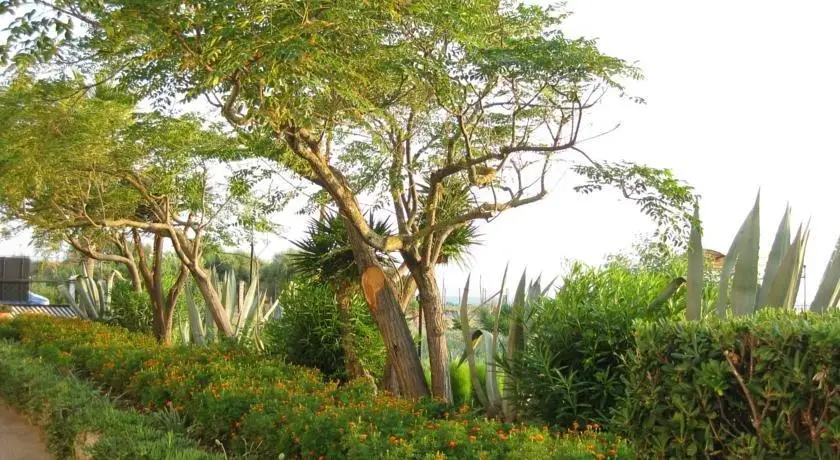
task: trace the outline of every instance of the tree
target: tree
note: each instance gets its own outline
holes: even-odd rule
[[[360,2],[353,0],[277,4],[261,0],[210,3],[175,0],[85,2],[60,0],[37,22],[18,12],[15,20],[26,25],[10,35],[7,48],[18,65],[95,56],[106,75],[143,89],[160,101],[178,94],[205,98],[246,137],[266,140],[264,154],[327,191],[345,222],[366,292],[394,362],[400,365],[400,383],[410,395],[426,394],[417,360],[406,348],[410,345],[393,283],[387,279],[373,251],[399,253],[417,284],[427,327],[434,395],[451,401],[444,319],[434,270],[448,235],[476,220],[490,221],[502,212],[539,201],[547,195],[552,165],[574,153],[582,160],[572,167],[587,180],[578,190],[587,193],[611,184],[667,228],[681,232],[693,195],[667,172],[626,163],[598,162],[579,148],[583,117],[610,88],[622,92],[621,79],[640,77],[638,70],[622,60],[602,54],[591,40],[566,38],[559,29],[565,14],[556,10],[497,1],[445,2],[437,0]],[[380,235],[368,223],[356,195],[363,191],[384,197],[396,215],[397,233]],[[459,209],[445,212],[441,207],[454,188],[466,188],[470,199]],[[86,34],[74,39],[68,18],[85,23]],[[69,35],[55,41],[53,30]]]
[[[224,135],[203,128],[199,119],[166,117],[156,113],[135,113],[135,98],[100,85],[93,94],[74,92],[67,82],[36,82],[22,77],[0,91],[0,119],[7,128],[0,136],[0,178],[6,186],[0,194],[0,211],[10,218],[67,241],[76,249],[90,258],[123,263],[138,272],[155,310],[155,333],[164,342],[170,341],[175,302],[189,276],[193,277],[220,330],[229,335],[233,332],[221,302],[201,262],[207,234],[222,234],[225,218],[248,187],[240,181],[233,181],[224,193],[211,186],[205,159],[209,151],[234,147]],[[165,241],[169,241],[182,264],[177,280],[166,290],[163,285],[162,261]],[[91,235],[109,238],[118,251],[114,254],[101,253]],[[152,239],[150,252],[143,246],[146,238]]]

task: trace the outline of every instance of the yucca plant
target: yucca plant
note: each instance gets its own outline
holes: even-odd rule
[[[59,291],[67,300],[69,305],[80,318],[91,320],[98,320],[106,318],[110,311],[112,291],[116,278],[124,279],[118,270],[113,270],[108,279],[93,279],[87,271],[86,267],[82,266],[83,276],[76,276],[70,279],[67,285],[59,285]]]
[[[729,314],[736,316],[747,315],[765,307],[784,308],[793,308],[798,294],[810,230],[808,225],[800,225],[791,241],[791,210],[788,206],[778,226],[761,281],[758,278],[759,241],[760,231],[760,192],[753,206],[742,224],[725,257],[719,280],[718,297],[714,308],[717,315],[723,317]],[[686,319],[695,320],[710,312],[703,312],[702,298],[698,290],[703,281],[703,252],[700,232],[697,227],[699,219],[699,209],[695,209],[695,217],[689,243],[689,268],[687,276],[687,302]],[[810,308],[813,311],[824,311],[837,306],[840,301],[840,256],[835,248]]]

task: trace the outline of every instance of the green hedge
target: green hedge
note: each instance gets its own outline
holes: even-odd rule
[[[59,458],[72,458],[77,449],[82,449],[82,440],[98,440],[87,449],[88,458],[109,460],[120,459],[171,459],[192,460],[220,458],[198,450],[194,442],[189,441],[179,434],[161,429],[159,422],[152,417],[128,410],[118,410],[110,401],[88,385],[75,378],[59,374],[54,368],[32,357],[18,345],[0,340],[0,397],[44,427],[47,433],[49,450]]]
[[[66,319],[21,316],[11,323],[24,346],[58,366],[69,369],[150,411],[169,406],[190,423],[188,432],[209,447],[220,441],[228,454],[253,458],[277,458],[281,454],[295,458],[477,458],[498,459],[515,457],[584,459],[599,458],[627,458],[632,454],[626,444],[598,431],[552,432],[545,428],[530,427],[483,420],[466,410],[454,411],[437,401],[413,401],[384,394],[375,395],[365,382],[351,382],[341,388],[334,382],[325,382],[318,371],[279,363],[238,349],[212,348],[163,348],[149,337],[98,324]]]
[[[638,323],[635,334],[635,352],[628,356],[628,392],[619,415],[628,436],[639,454],[645,458],[725,457],[730,458],[840,458],[840,312],[818,315],[768,309],[749,317],[701,322],[656,322]]]
[[[536,306],[525,351],[518,359],[505,364],[517,381],[515,398],[527,417],[566,427],[574,422],[599,424],[609,427],[618,402],[625,392],[623,356],[633,348],[633,322],[640,319],[675,318],[681,315],[681,298],[676,297],[659,305],[650,305],[683,268],[676,260],[659,269],[635,268],[623,262],[613,262],[601,267],[588,267],[576,263],[562,281],[562,287],[553,299],[546,299]]]

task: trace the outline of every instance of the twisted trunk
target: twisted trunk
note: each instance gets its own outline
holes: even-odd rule
[[[362,274],[362,287],[372,315],[384,340],[391,365],[402,395],[414,398],[428,396],[429,391],[424,378],[421,363],[414,350],[409,329],[402,312],[395,288],[385,274],[373,251],[349,221],[344,217],[349,239],[357,266]]]

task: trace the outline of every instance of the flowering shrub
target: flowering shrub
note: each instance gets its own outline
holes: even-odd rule
[[[475,417],[466,406],[454,412],[440,401],[401,399],[388,394],[374,394],[366,382],[350,382],[342,386],[325,380],[317,370],[285,364],[235,348],[168,348],[160,346],[150,337],[99,324],[67,319],[21,316],[12,321],[22,344],[54,365],[75,370],[79,375],[122,394],[144,411],[173,410],[182,415],[191,425],[188,432],[207,447],[221,441],[228,454],[276,459],[281,454],[295,458],[506,458],[511,457],[604,459],[630,457],[628,446],[594,427],[558,432],[542,428],[505,424]]]

